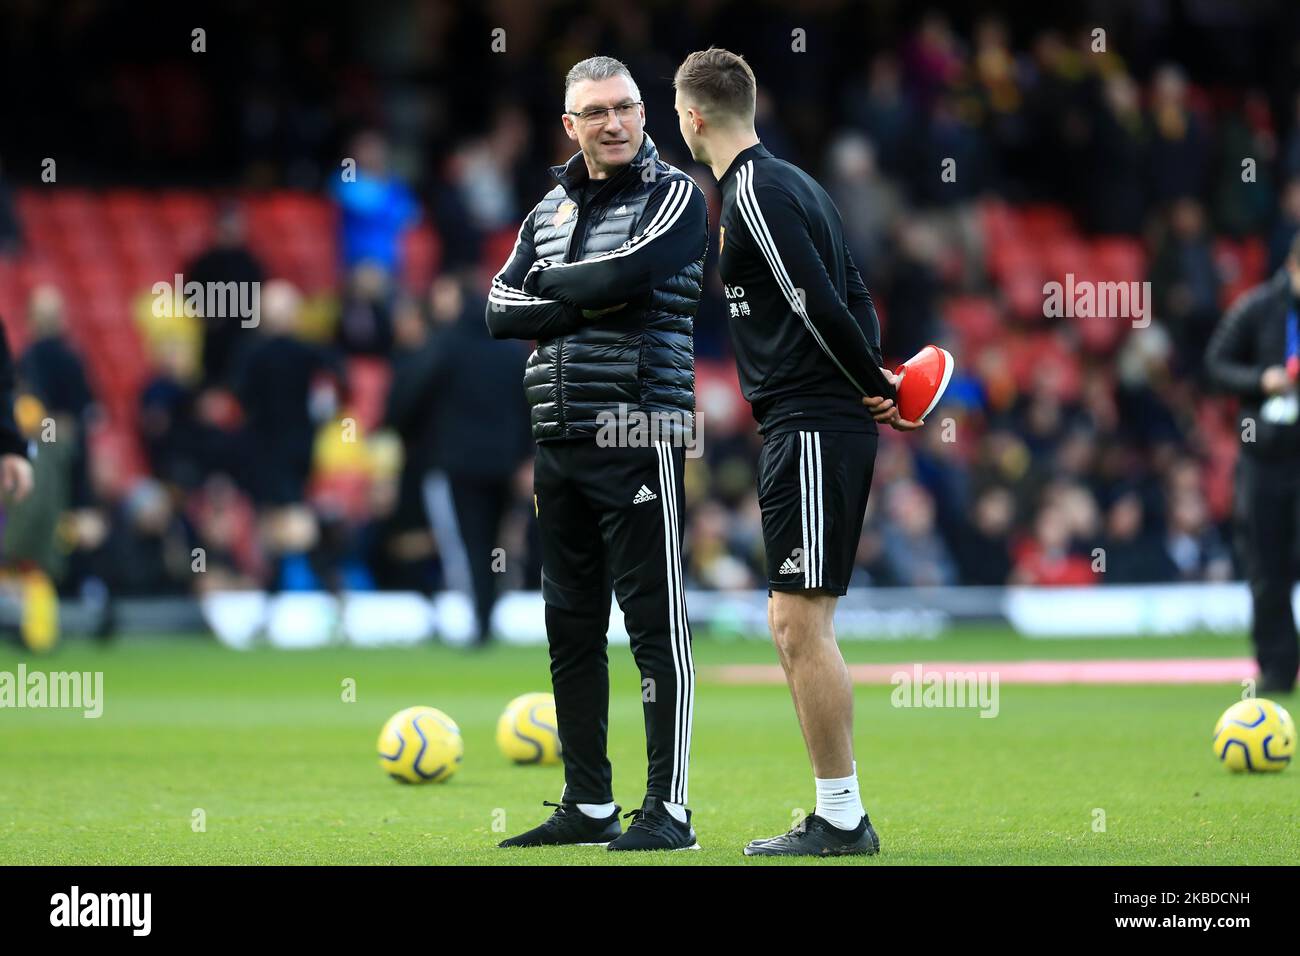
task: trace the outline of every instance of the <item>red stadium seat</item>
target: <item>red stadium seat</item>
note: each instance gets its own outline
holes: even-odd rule
[[[1031,323],[1040,323],[1044,321],[1044,280],[1037,268],[1016,270],[1003,285],[1003,294],[1010,314],[1018,320]]]
[[[1261,240],[1254,238],[1239,241],[1228,238],[1218,238],[1213,243],[1214,260],[1222,282],[1220,289],[1220,305],[1226,308],[1244,292],[1264,280],[1267,266],[1267,248]]]
[[[309,295],[332,294],[340,285],[339,266],[337,261],[332,255],[329,259],[300,262],[295,268],[295,275],[302,291]]]
[[[161,220],[170,227],[183,226],[197,224],[210,224],[215,216],[216,204],[213,198],[206,193],[195,191],[164,191],[159,198],[158,209]]]
[[[1126,237],[1106,237],[1094,240],[1092,244],[1092,258],[1096,277],[1103,281],[1144,281],[1147,277],[1147,259],[1145,249],[1140,241]]]
[[[426,293],[433,278],[437,273],[441,258],[441,241],[435,230],[427,224],[422,224],[405,232],[402,239],[401,256],[402,270],[401,285],[410,294],[421,297]]]
[[[720,427],[725,435],[751,428],[753,421],[749,405],[741,392],[734,362],[725,362],[697,360],[695,371],[696,401],[697,413],[703,418],[703,424],[696,430],[701,439],[707,434],[710,427]]]
[[[1094,267],[1089,246],[1080,239],[1072,235],[1062,235],[1038,245],[1043,273],[1049,281],[1065,282],[1067,274],[1074,274],[1076,281],[1093,276]]]
[[[156,195],[141,190],[115,189],[104,194],[101,200],[101,205],[106,218],[117,221],[145,219],[156,214]]]
[[[978,208],[979,223],[984,239],[984,247],[991,250],[1004,242],[1014,241],[1019,236],[1018,231],[1020,227],[1018,220],[1013,216],[1007,203],[999,199],[988,199],[980,202]]]
[[[943,308],[946,323],[958,334],[961,344],[959,350],[961,354],[972,355],[981,345],[995,340],[1005,329],[997,306],[991,299],[980,296],[960,296],[948,299]]]
[[[1018,220],[1019,234],[1033,243],[1040,243],[1067,236],[1077,232],[1071,214],[1065,207],[1052,204],[1032,204],[1018,208],[1014,214]]]
[[[1045,380],[1051,383],[1053,392],[1063,400],[1072,400],[1078,396],[1082,383],[1081,367],[1077,356],[1059,335],[1047,332],[1037,332],[1014,337],[1004,344],[1012,376],[1020,384],[1021,390],[1029,390],[1036,382]]]
[[[23,222],[25,230],[29,230],[33,225],[47,221],[49,217],[50,200],[54,191],[43,187],[22,189],[17,192],[15,203],[19,217]]]
[[[501,269],[511,254],[518,236],[518,232],[516,228],[500,230],[488,237],[484,244],[484,254],[483,265],[489,276],[494,275]]]
[[[1042,265],[1037,251],[1032,244],[1018,240],[1008,240],[990,249],[988,266],[994,280],[1003,285],[1016,275],[1031,274],[1036,278],[1040,277]]]
[[[52,193],[47,214],[64,229],[78,229],[100,221],[102,217],[95,195],[87,190],[74,187],[61,187]]]
[[[1257,237],[1248,237],[1239,243],[1239,249],[1242,267],[1242,280],[1249,286],[1254,286],[1264,281],[1267,277],[1268,251],[1267,247],[1263,240]]]
[[[60,264],[48,257],[29,255],[19,259],[18,270],[18,281],[25,294],[38,285],[53,285],[65,290],[68,285],[64,271]]]
[[[1087,351],[1095,355],[1112,354],[1127,335],[1132,323],[1126,320],[1107,317],[1075,317],[1071,321],[1078,332],[1080,342]]]

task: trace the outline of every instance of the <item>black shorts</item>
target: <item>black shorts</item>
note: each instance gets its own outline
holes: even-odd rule
[[[845,595],[853,569],[872,478],[877,447],[877,435],[870,433],[818,431],[790,431],[768,436],[759,457],[758,495],[761,511],[769,589],[784,591],[818,590],[837,595]]]

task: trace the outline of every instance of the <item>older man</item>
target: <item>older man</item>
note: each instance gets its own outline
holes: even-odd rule
[[[595,56],[573,66],[566,79],[563,128],[580,149],[567,163],[552,170],[558,183],[524,219],[512,254],[492,284],[486,320],[494,336],[538,340],[523,377],[537,449],[533,486],[542,544],[542,580],[553,684],[565,769],[565,792],[550,819],[501,846],[607,844],[610,850],[672,850],[698,847],[686,808],[694,676],[680,560],[684,446],[693,428],[693,320],[700,299],[708,213],[702,192],[686,174],[662,161],[644,129],[645,113],[637,85],[622,62]],[[648,779],[645,799],[625,833],[620,828],[606,748],[609,685],[606,650],[611,588],[618,596],[639,670],[647,738]]]

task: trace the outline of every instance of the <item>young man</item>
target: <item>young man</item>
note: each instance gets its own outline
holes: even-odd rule
[[[835,640],[832,622],[836,599],[846,592],[864,516],[875,459],[878,421],[903,430],[919,426],[901,419],[894,404],[896,377],[880,368],[879,327],[872,301],[844,243],[839,214],[822,188],[798,168],[775,157],[762,146],[754,130],[755,77],[742,56],[714,48],[689,55],[674,78],[680,131],[695,159],[711,167],[724,197],[719,230],[719,260],[741,386],[764,436],[758,482],[769,583],[768,621],[789,685],[815,775],[817,810],[787,834],[749,843],[745,855],[825,855],[875,854],[880,844],[860,799],[852,746],[852,682]]]
[[[700,300],[708,214],[702,192],[687,175],[661,160],[644,129],[644,110],[636,84],[622,62],[595,56],[572,67],[566,79],[564,128],[581,150],[553,172],[558,183],[526,217],[511,257],[494,280],[485,317],[494,336],[539,340],[523,377],[537,446],[534,487],[542,550],[542,585],[558,724],[565,768],[565,793],[549,820],[501,845],[607,844],[610,850],[677,850],[697,847],[687,802],[694,677],[680,560],[685,440],[694,429],[693,319]],[[641,676],[648,759],[647,797],[626,832],[621,832],[606,749],[609,686],[606,649],[611,587],[618,597]],[[612,445],[601,436],[608,421],[624,420],[655,439]],[[652,423],[682,426],[667,435]]]

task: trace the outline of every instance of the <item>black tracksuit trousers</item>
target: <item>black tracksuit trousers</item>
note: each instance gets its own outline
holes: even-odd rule
[[[1300,520],[1300,464],[1288,458],[1278,461],[1254,458],[1243,454],[1238,461],[1236,499],[1239,556],[1243,562],[1252,593],[1253,609],[1251,633],[1262,678],[1288,685],[1295,683],[1300,660],[1300,647],[1292,607],[1291,594],[1298,570],[1295,557]]]
[[[490,638],[492,613],[496,603],[498,575],[494,567],[496,547],[503,520],[509,508],[513,491],[512,480],[453,475],[450,479],[451,489],[457,524],[468,558],[477,626],[477,639],[481,644]]]
[[[607,633],[612,589],[624,614],[632,652],[640,672],[648,759],[648,793],[670,802],[686,804],[694,690],[691,640],[683,592],[681,560],[684,448],[660,443],[637,447],[601,447],[594,437],[538,443],[533,481],[542,552],[542,582],[554,693],[565,771],[564,801],[602,804],[613,801],[611,767],[606,753],[609,692]]]

